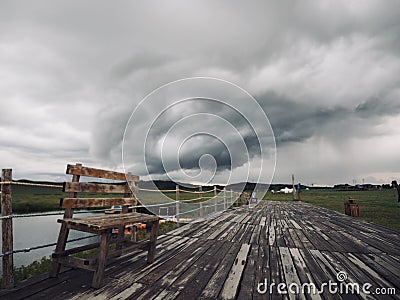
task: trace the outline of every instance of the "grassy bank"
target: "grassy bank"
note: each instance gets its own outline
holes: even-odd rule
[[[60,210],[60,198],[67,197],[67,193],[63,193],[60,188],[38,187],[24,186],[12,185],[12,192],[13,212],[22,214],[27,213],[39,212],[54,211]],[[138,197],[139,199],[143,199],[145,204],[151,204],[160,203],[161,197],[159,192],[139,192]],[[186,200],[198,198],[200,194],[187,193],[181,192],[179,196],[181,200]],[[166,202],[176,199],[176,193],[172,192],[164,193],[165,197],[161,201]],[[100,194],[92,194],[94,197],[115,197],[122,196],[124,195]],[[212,197],[214,192],[203,193],[203,197]],[[90,194],[86,194],[85,197],[90,197]],[[197,203],[196,199],[193,203]]]
[[[310,190],[301,192],[302,201],[333,210],[344,213],[344,202],[349,196],[355,198],[360,205],[360,218],[364,220],[372,222],[396,229],[400,231],[400,206],[397,201],[397,192],[393,189],[387,190],[365,191],[346,191],[324,190]],[[264,200],[287,201],[292,201],[292,194],[273,194],[269,192],[265,195]]]
[[[59,210],[59,206],[60,198],[66,197],[66,193],[62,193],[60,188],[38,187],[12,185],[12,195],[13,213],[24,213],[39,212]]]

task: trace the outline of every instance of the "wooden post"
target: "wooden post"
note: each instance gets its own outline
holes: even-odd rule
[[[109,233],[104,233],[101,235],[101,239],[99,248],[98,259],[98,263],[96,271],[94,273],[92,281],[92,287],[97,288],[101,287],[103,281],[107,255],[109,242],[110,240],[111,234]]]
[[[128,187],[131,189],[131,192],[136,199],[137,199],[137,197],[136,193],[138,192],[138,188],[135,181],[129,181],[127,180]],[[132,208],[132,212],[137,212],[137,208],[133,207],[135,208]],[[124,197],[129,197],[132,195],[128,194],[125,194]],[[131,175],[132,175],[132,172],[129,172],[126,174]],[[138,203],[136,200],[136,205],[137,207]]]
[[[179,211],[180,206],[179,208],[180,202],[179,204],[180,198],[180,196],[179,185],[176,185],[176,215],[175,213],[176,217],[177,227],[179,227],[179,216],[180,210]]]
[[[67,227],[66,223],[62,223],[60,228],[60,232],[57,240],[57,244],[54,252],[57,253],[65,250],[66,245],[69,233],[69,229]],[[52,265],[50,273],[50,277],[57,277],[60,270],[61,265],[58,260],[58,258],[53,258],[52,263]],[[73,209],[71,208],[66,208],[64,212],[64,214],[63,218],[72,218],[73,216]],[[72,182],[79,182],[80,179],[80,175],[73,175],[72,180]],[[69,198],[75,198],[77,197],[77,193],[75,192],[71,192],[68,194]],[[77,163],[76,166],[82,166],[82,164]]]
[[[2,269],[3,275],[2,284],[3,288],[9,289],[14,287],[13,260],[13,222],[12,218],[6,218],[2,220],[2,253],[4,254],[8,252],[12,254],[6,255],[2,257]],[[12,215],[12,192],[11,183],[8,184],[3,184],[1,187],[1,200],[2,216]],[[12,169],[3,169],[1,179],[2,182],[11,182],[12,180]]]
[[[137,195],[138,189],[138,185],[137,187],[136,182],[132,181],[131,182],[127,181],[130,188],[131,186],[134,188],[130,189],[133,191],[131,191],[133,195],[137,199],[138,199],[136,193]],[[132,225],[131,241],[136,242],[137,240],[137,229],[135,225],[133,227]],[[133,209],[132,207],[132,212],[137,212],[137,208],[135,207]],[[128,172],[128,175],[131,175],[132,173],[133,172]],[[138,206],[138,201],[136,201],[136,205],[135,206]],[[125,198],[125,195],[124,196]]]
[[[226,189],[224,188],[223,193],[223,197],[224,209],[225,211],[227,207],[226,202]]]
[[[214,206],[215,210],[213,211],[217,212],[218,199],[217,198],[217,188],[218,187],[214,186],[214,203],[215,201]]]
[[[231,189],[230,192],[231,192],[230,195],[230,201],[229,206],[231,206],[233,202],[233,189]]]
[[[295,193],[294,178],[294,174],[292,174],[292,197],[294,201],[295,199]]]
[[[155,257],[156,243],[158,234],[159,226],[159,220],[155,221],[153,221],[151,227],[151,232],[150,237],[148,254],[147,259],[147,263],[153,263]]]
[[[199,192],[200,204],[200,217],[203,217],[204,213],[203,215],[203,210],[202,195],[202,186],[199,186],[199,190],[200,194]]]

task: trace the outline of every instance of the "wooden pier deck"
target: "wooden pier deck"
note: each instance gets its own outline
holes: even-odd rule
[[[0,292],[1,299],[200,299],[356,299],[400,299],[400,239],[398,231],[349,217],[339,213],[300,202],[263,202],[253,208],[239,208],[226,211],[212,218],[183,226],[159,238],[155,262],[150,265],[146,265],[145,252],[138,252],[111,261],[106,270],[106,284],[101,288],[96,290],[90,287],[91,273],[81,270],[66,270],[56,279],[43,276],[28,281],[13,290]],[[280,295],[277,290],[277,285],[282,282],[295,291],[294,284],[313,283],[318,289],[330,281],[338,283],[337,275],[340,271],[346,278],[345,283],[371,284],[367,291],[375,292],[375,288],[391,292],[388,288],[395,288],[397,295],[368,295],[361,290],[360,296],[341,293],[330,294],[326,286],[323,294],[295,294]],[[266,280],[268,284],[275,283],[272,294],[264,293],[265,285],[260,285],[260,293],[257,287]]]

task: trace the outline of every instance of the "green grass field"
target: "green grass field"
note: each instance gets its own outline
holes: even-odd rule
[[[372,222],[396,229],[400,231],[400,205],[397,201],[397,192],[393,189],[387,190],[365,191],[346,191],[324,190],[310,190],[301,192],[302,201],[333,210],[344,213],[344,201],[349,197],[355,198],[360,205],[360,218],[364,220]],[[292,194],[273,194],[269,192],[265,195],[264,200],[285,201],[292,201]]]

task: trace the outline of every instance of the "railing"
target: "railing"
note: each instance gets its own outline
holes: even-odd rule
[[[3,288],[14,288],[14,276],[13,272],[14,266],[14,259],[13,254],[20,253],[26,253],[34,250],[56,246],[56,243],[51,243],[29,247],[28,248],[13,250],[13,219],[18,218],[36,217],[56,215],[62,215],[65,211],[56,211],[39,213],[17,214],[13,214],[12,203],[12,185],[32,186],[62,189],[62,185],[42,184],[35,183],[17,182],[12,180],[12,169],[3,169],[0,183],[1,189],[1,214],[0,219],[2,222],[2,251],[0,255],[2,259],[2,282]],[[215,212],[221,211],[231,207],[240,196],[240,194],[232,190],[228,191],[225,189],[218,189],[215,185],[211,191],[203,191],[203,187],[199,186],[199,191],[192,191],[183,189],[176,185],[176,189],[170,190],[157,190],[137,188],[138,191],[147,192],[175,193],[175,200],[171,199],[170,202],[135,206],[135,208],[175,207],[175,212],[172,216],[175,220],[178,226],[181,221],[196,218],[197,212],[200,217],[204,217],[205,213],[209,214]],[[100,212],[104,212],[105,208],[86,211],[77,211],[76,214],[80,214]],[[195,198],[185,199],[181,199],[181,193],[187,193],[199,196]],[[96,235],[92,235],[68,240],[68,243],[74,242],[94,237]],[[205,197],[203,193],[213,193],[212,197]]]

